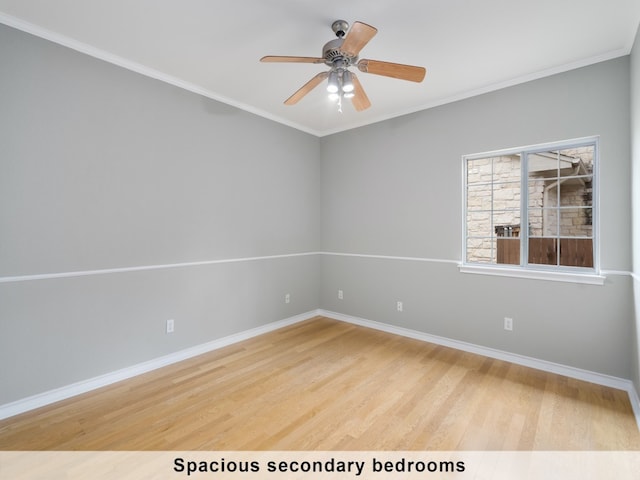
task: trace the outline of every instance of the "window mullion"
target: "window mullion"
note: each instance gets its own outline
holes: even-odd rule
[[[557,170],[556,189],[557,194],[556,207],[556,267],[559,267],[561,263],[561,247],[560,242],[561,224],[562,220],[560,207],[562,199],[562,189],[561,166],[560,162],[561,156],[561,151],[559,148],[556,153]]]
[[[497,264],[497,235],[495,231],[494,218],[494,212],[495,208],[494,204],[495,176],[495,158],[491,158],[491,185],[490,206],[491,204],[490,213],[490,218],[489,220],[491,241],[490,243],[491,247],[490,258],[493,260],[495,257]]]
[[[520,204],[521,212],[520,216],[521,220],[520,234],[521,238],[520,243],[520,265],[524,266],[528,265],[528,246],[529,236],[528,207],[529,203],[528,182],[528,156],[526,152],[521,152],[521,185]]]

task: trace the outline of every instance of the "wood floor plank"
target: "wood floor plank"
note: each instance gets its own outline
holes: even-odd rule
[[[39,409],[0,422],[0,450],[487,450],[640,450],[640,435],[626,392],[572,379],[489,358],[329,319],[318,317]]]

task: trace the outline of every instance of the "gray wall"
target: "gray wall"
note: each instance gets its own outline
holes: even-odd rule
[[[228,335],[319,308],[404,327],[638,381],[637,330],[634,325],[633,285],[628,275],[609,275],[604,287],[462,274],[457,270],[461,247],[461,156],[468,153],[601,134],[602,268],[625,271],[631,270],[630,59],[626,57],[320,139],[94,59],[0,25],[0,365],[0,404],[100,375]],[[320,251],[425,258],[429,261],[326,255],[314,255],[18,281],[9,277],[175,264]],[[176,319],[176,333],[166,336],[164,326],[167,318]],[[514,332],[502,329],[503,316],[514,317]],[[637,44],[632,58],[634,78],[638,78]],[[395,301],[404,301],[404,313],[395,311]],[[636,87],[633,114],[639,118]],[[283,303],[284,293],[291,293],[292,303]],[[345,300],[337,300],[337,289],[344,290]],[[633,138],[638,144],[637,120]]]
[[[312,252],[319,250],[320,174],[319,139],[309,135],[151,79],[0,25],[0,280],[18,276],[170,264]],[[126,367],[194,345],[319,308],[319,257],[297,257],[63,278],[0,283],[0,404]],[[164,334],[165,320],[175,318],[175,334]],[[284,304],[284,293],[291,293],[291,304]]]
[[[637,392],[640,392],[640,276],[640,228],[640,28],[639,26],[631,56],[631,132],[632,154],[632,189],[633,199],[632,203],[633,247],[634,294],[635,312],[635,346],[632,364],[633,368],[633,378]]]
[[[462,155],[466,154],[600,134],[601,142],[600,184],[602,269],[627,271],[631,270],[630,213],[629,57],[624,57],[332,136],[322,139],[322,245],[323,251],[371,255],[413,257],[449,261],[445,263],[341,256],[323,256],[321,306],[326,309],[623,378],[630,378],[633,347],[632,286],[629,275],[609,275],[604,287],[458,273],[456,263],[461,257]],[[514,332],[503,331],[503,317],[514,318]],[[396,300],[404,301],[404,313],[395,311]],[[337,289],[344,290],[344,301],[337,300]]]

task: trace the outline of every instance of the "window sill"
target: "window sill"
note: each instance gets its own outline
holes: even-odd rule
[[[465,273],[500,276],[564,282],[573,283],[597,285],[604,285],[606,277],[596,273],[579,273],[563,271],[550,271],[530,269],[482,265],[465,265],[459,264],[459,272]]]

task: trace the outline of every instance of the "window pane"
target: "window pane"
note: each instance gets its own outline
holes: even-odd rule
[[[480,183],[492,183],[492,158],[481,158],[483,159],[469,160],[467,162],[467,184],[470,185]]]
[[[493,234],[499,237],[520,237],[520,211],[502,211],[502,212],[493,212]]]
[[[467,237],[489,237],[493,236],[492,221],[491,211],[485,211],[467,212]]]
[[[520,246],[521,242],[520,238],[512,237],[498,237],[496,240],[496,264],[507,264],[520,265]]]
[[[508,210],[506,209],[520,210],[520,195],[521,185],[519,181],[514,182],[510,181],[508,182],[501,182],[493,184],[493,206],[494,210]]]
[[[585,208],[564,208],[560,210],[560,236],[567,237],[592,237],[593,228],[592,227],[592,208],[587,207]]]
[[[559,235],[558,222],[558,209],[554,208],[537,208],[528,210],[529,230],[529,236],[548,237],[555,237]]]
[[[567,179],[561,183],[559,187],[560,197],[560,206],[592,206],[592,176],[587,177],[574,177]]]
[[[466,257],[468,262],[475,263],[493,263],[494,251],[492,227],[492,210],[493,158],[484,158],[467,161],[467,246]]]
[[[491,185],[481,184],[483,185],[469,185],[467,189],[467,207],[469,211],[476,211],[481,210],[490,211],[492,207],[492,189]]]
[[[533,237],[529,238],[528,259],[528,263],[542,265],[557,265],[557,238],[547,238]]]
[[[545,179],[539,178],[535,178],[529,177],[528,182],[528,206],[533,207],[542,208],[544,205],[544,196],[546,183],[547,183]]]
[[[493,244],[495,240],[491,238],[467,238],[467,262],[474,263],[495,263],[494,245]]]
[[[520,155],[504,155],[506,156],[495,157],[493,160],[493,174],[495,182],[502,182],[515,181],[519,183],[521,175],[520,159]]]
[[[558,152],[561,158],[566,160],[571,163],[571,167],[573,170],[578,172],[578,175],[584,175],[586,174],[591,175],[593,171],[594,153],[595,151],[593,145],[580,147],[563,149]]]
[[[528,232],[530,236],[536,236],[540,237],[543,236],[543,216],[541,208],[534,208],[528,210]]]
[[[536,178],[557,179],[558,175],[559,163],[558,152],[548,151],[544,152],[527,153],[527,173],[529,179]]]
[[[560,265],[566,266],[583,267],[593,267],[593,243],[592,239],[578,238],[562,238],[560,241]]]

